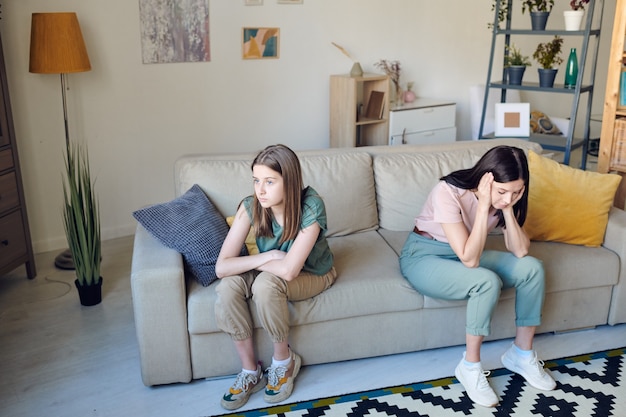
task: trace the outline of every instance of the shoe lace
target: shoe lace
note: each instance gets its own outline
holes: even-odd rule
[[[482,370],[478,373],[477,388],[482,389],[480,390],[489,389],[491,390],[491,388],[487,379],[491,372]]]
[[[530,359],[529,364],[533,372],[537,374],[537,376],[542,377],[545,375],[544,366],[544,362],[541,360],[537,358],[537,354],[533,353],[532,357]]]
[[[287,371],[287,368],[283,366],[272,366],[267,370],[268,376],[268,385],[270,386],[274,386],[274,387],[279,385],[280,381],[285,375]]]
[[[245,372],[240,372],[237,376],[235,381],[232,387],[232,390],[247,391],[250,385],[256,384],[258,379],[256,374],[252,374]]]

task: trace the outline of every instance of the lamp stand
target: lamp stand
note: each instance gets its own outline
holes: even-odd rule
[[[61,82],[64,123],[65,130],[66,148],[67,155],[69,155],[69,132],[67,110],[66,89],[67,81],[65,73],[61,73],[60,76]],[[74,270],[75,266],[73,261],[72,254],[70,249],[66,249],[55,258],[55,266],[60,269],[69,270]]]

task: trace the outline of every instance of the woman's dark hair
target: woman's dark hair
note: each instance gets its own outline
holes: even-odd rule
[[[484,174],[490,172],[494,175],[494,182],[505,183],[522,179],[525,186],[524,194],[518,202],[513,207],[514,213],[519,225],[523,226],[527,213],[529,185],[529,174],[527,157],[522,149],[515,147],[501,145],[493,148],[486,152],[472,168],[459,170],[453,172],[440,178],[442,180],[461,189],[472,190],[477,189],[480,181]],[[501,210],[497,210],[498,226],[503,227],[505,224]]]
[[[283,231],[281,243],[295,238],[299,231],[302,215],[302,204],[303,182],[300,163],[296,153],[284,144],[269,145],[257,155],[251,165],[252,170],[257,165],[263,165],[277,172],[282,176],[284,189],[284,203],[285,207]],[[258,201],[256,194],[254,192],[252,209],[254,230],[257,236],[273,236],[272,220],[273,216],[270,208],[264,209]]]

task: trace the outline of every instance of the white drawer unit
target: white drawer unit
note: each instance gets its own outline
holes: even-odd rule
[[[389,145],[412,144],[429,144],[451,142],[456,141],[456,131],[455,122],[456,104],[452,102],[423,98],[418,98],[413,102],[391,108],[390,113]]]

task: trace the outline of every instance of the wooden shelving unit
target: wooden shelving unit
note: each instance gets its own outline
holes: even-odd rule
[[[615,197],[614,206],[624,209],[626,197],[626,150],[626,107],[619,107],[620,89],[620,77],[626,66],[626,51],[624,50],[626,34],[626,0],[617,0],[608,69],[606,89],[598,161],[598,171],[603,173],[614,172],[622,175],[622,180]]]
[[[330,80],[330,147],[350,147],[372,145],[384,145],[388,144],[389,118],[389,79],[388,75],[366,73],[361,76],[353,77],[348,74],[343,75],[331,75]],[[368,101],[372,91],[379,91],[384,93],[383,109],[381,118],[367,118],[363,115],[366,113]]]

